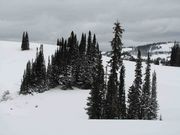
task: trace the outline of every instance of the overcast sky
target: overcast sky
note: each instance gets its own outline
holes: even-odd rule
[[[73,29],[80,39],[81,33],[84,32],[88,33],[88,30],[90,30],[97,35],[97,39],[99,42],[103,50],[109,49],[110,45],[109,41],[111,41],[112,37],[112,31],[113,23],[118,19],[125,30],[123,37],[123,41],[125,45],[133,45],[142,44],[146,42],[169,41],[180,40],[180,0],[0,0],[0,40],[10,40],[21,41],[22,32],[26,30],[29,34],[30,41],[36,42],[49,43],[56,43],[56,39],[59,37],[67,37]]]

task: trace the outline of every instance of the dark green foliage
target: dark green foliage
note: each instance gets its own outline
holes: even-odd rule
[[[121,119],[125,119],[126,117],[126,104],[125,89],[125,68],[123,64],[120,71],[120,78],[119,87],[118,100],[119,104],[118,102],[119,106],[118,108],[119,114],[119,118]]]
[[[37,53],[35,61],[31,64],[30,60],[27,64],[26,69],[24,73],[22,82],[20,90],[20,94],[29,94],[33,92],[43,92],[47,90],[48,89],[47,80],[46,68],[44,58],[43,50],[43,46],[41,44],[40,50],[37,49]]]
[[[79,52],[80,56],[84,56],[86,52],[86,35],[84,34],[82,34],[81,41],[79,47]]]
[[[36,70],[35,71],[37,81],[36,82],[36,90],[34,91],[38,92],[42,92],[46,91],[48,87],[47,84],[46,68],[45,63],[43,51],[43,45],[41,45],[40,48],[40,50],[39,50],[37,58],[36,58],[33,67],[34,65]]]
[[[20,89],[20,94],[30,94],[32,92],[31,89],[32,88],[31,83],[31,63],[29,60],[26,66],[26,70],[24,72],[23,78]]]
[[[137,106],[141,106],[139,104],[140,100],[138,96],[140,95],[137,95],[136,90],[134,84],[129,88],[128,95],[128,104],[129,104],[127,112],[128,113],[127,116],[128,119],[139,119],[138,114],[139,116],[139,109],[138,111]]]
[[[52,69],[52,64],[50,60],[50,57],[48,57],[48,61],[47,72],[47,79],[48,89],[54,88],[55,87],[54,80],[52,72],[53,72]]]
[[[121,39],[122,38],[122,34],[124,31],[124,29],[122,29],[119,22],[117,22],[113,25],[116,25],[112,28],[114,29],[114,33],[113,31],[114,35],[113,40],[111,42],[112,49],[111,54],[111,61],[115,61],[113,62],[117,63],[114,68],[116,69],[114,70],[118,70],[120,68],[117,66],[121,66],[122,62],[121,54],[122,50],[122,46],[123,46]]]
[[[128,95],[128,101],[129,105],[128,110],[128,118],[131,119],[140,119],[142,118],[141,113],[141,92],[142,88],[141,90],[142,80],[142,69],[141,71],[142,66],[141,53],[139,50],[138,53],[136,63],[135,75],[135,79],[132,86],[130,87]]]
[[[71,34],[71,35],[68,40],[69,52],[69,56],[68,54],[69,58],[69,60],[70,64],[69,62],[70,66],[69,69],[73,71],[69,71],[72,72],[72,76],[71,76],[72,78],[71,79],[73,84],[75,84],[76,81],[77,81],[78,75],[79,71],[78,73],[79,61],[79,51],[78,42],[75,34],[74,33],[73,31]],[[75,82],[73,82],[74,80]]]
[[[121,27],[119,22],[118,22],[113,25],[115,25],[113,29],[114,31],[114,37],[112,41],[111,42],[112,49],[111,54],[110,66],[111,68],[108,82],[106,98],[104,109],[104,117],[107,119],[117,119],[119,118],[118,109],[119,104],[118,103],[118,84],[119,84],[118,80],[117,73],[119,69],[122,64],[121,54],[122,46],[123,45],[121,41],[122,34],[124,30]]]
[[[29,40],[28,33],[27,32],[23,32],[22,42],[21,46],[21,50],[29,50]]]
[[[96,76],[94,73],[92,87],[90,93],[90,97],[88,97],[88,102],[87,104],[88,108],[86,108],[87,112],[88,116],[89,114],[89,119],[101,119],[102,117],[103,98],[104,94],[103,96],[104,86],[104,73],[101,57],[101,53],[99,56],[98,62],[95,68]]]
[[[105,119],[118,119],[118,101],[117,96],[118,84],[116,80],[117,80],[117,74],[113,75],[115,74],[112,75],[112,73],[109,77],[107,89],[107,91],[105,105],[104,109],[105,113],[104,115]]]
[[[147,64],[145,74],[144,84],[143,85],[141,99],[141,115],[142,119],[151,119],[150,112],[151,112],[150,107],[150,100],[151,86],[151,82],[150,75],[151,77],[150,73],[151,75],[150,70],[151,67],[150,62],[150,56],[148,52],[148,57],[146,63]]]
[[[156,72],[154,72],[152,78],[152,88],[150,100],[150,108],[151,112],[150,115],[150,119],[156,120],[157,119],[158,107],[159,109],[157,98],[157,83]],[[160,115],[160,121],[162,119]]]
[[[180,48],[178,43],[176,42],[175,41],[174,46],[172,49],[171,56],[170,65],[173,66],[180,66]]]

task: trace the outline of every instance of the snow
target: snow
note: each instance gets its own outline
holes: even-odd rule
[[[0,41],[0,77],[1,75],[0,84],[0,96],[2,93],[2,91],[9,90],[15,92],[19,89],[21,81],[23,74],[23,72],[26,66],[28,60],[30,60],[35,59],[36,53],[36,49],[40,47],[40,44],[34,43],[30,43],[30,47],[31,47],[29,51],[21,51],[21,44],[22,43],[18,42]],[[50,45],[44,44],[44,54],[47,61],[48,57],[49,56],[54,53],[54,52],[57,47],[54,45]]]
[[[151,51],[154,52],[170,52],[172,47],[174,46],[174,43],[167,43],[167,44],[155,45],[160,48],[159,49],[153,50]]]
[[[165,44],[157,45],[155,46],[159,49],[151,50],[149,51],[152,52],[152,57],[150,58],[155,59],[160,58],[164,59],[162,58],[166,59],[170,59],[171,51],[171,50],[174,45],[174,43],[169,43]]]
[[[126,47],[121,50],[124,52],[129,52],[133,50],[133,48],[131,47]]]
[[[163,121],[128,120],[89,120],[85,110],[86,104],[86,100],[89,94],[89,90],[82,90],[75,88],[72,90],[64,91],[57,87],[44,93],[24,96],[16,94],[19,90],[20,84],[25,66],[28,60],[30,60],[36,56],[36,48],[41,44],[31,43],[31,51],[20,51],[20,47],[21,43],[15,42],[0,41],[0,94],[9,89],[12,99],[7,101],[0,102],[0,135],[69,135],[73,134],[82,135],[94,135],[98,134],[103,135],[114,135],[123,134],[130,135],[134,134],[143,135],[150,135],[154,134],[159,135],[176,135],[180,134],[180,127],[179,129],[180,121],[180,97],[179,99],[180,91],[180,68],[174,67],[160,66],[152,65],[152,71],[156,70],[157,74],[158,90],[158,98],[160,106],[160,110],[159,113],[162,114]],[[131,85],[134,79],[134,72],[135,64],[134,62],[124,61],[126,69],[126,92]],[[56,48],[56,46],[50,45],[44,45],[44,53],[47,61],[48,56],[52,54]],[[109,58],[103,55],[103,64],[105,65]],[[145,67],[144,62],[143,65]]]

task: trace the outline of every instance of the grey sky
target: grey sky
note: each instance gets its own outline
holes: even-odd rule
[[[56,43],[56,39],[59,37],[67,37],[73,29],[77,33],[79,38],[80,38],[82,32],[88,33],[88,29],[97,34],[97,38],[103,50],[109,49],[110,45],[109,41],[112,39],[112,31],[113,23],[118,19],[125,30],[123,37],[123,41],[125,45],[134,45],[141,44],[145,42],[167,41],[180,40],[180,0],[10,0],[0,0],[0,40],[12,40],[21,41],[22,31],[28,31],[30,40],[33,41],[47,43]]]

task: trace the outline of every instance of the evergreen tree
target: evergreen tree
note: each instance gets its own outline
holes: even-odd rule
[[[59,45],[61,44],[59,39],[57,39],[57,46],[61,46]]]
[[[117,73],[122,63],[121,54],[122,44],[121,40],[123,31],[124,31],[121,27],[119,22],[118,22],[113,25],[115,25],[113,29],[114,29],[114,37],[111,43],[112,49],[111,54],[110,67],[111,67],[109,79],[107,88],[107,92],[105,106],[105,118],[108,119],[117,119],[119,117],[118,110],[118,101],[117,97],[118,91],[118,87],[119,81],[118,83]]]
[[[36,83],[35,81],[35,87],[34,91],[37,92],[41,93],[42,92],[46,91],[48,89],[47,82],[46,69],[44,57],[43,50],[43,45],[41,45],[40,48],[39,52],[37,52],[37,56],[33,65],[35,70],[34,72],[35,78]]]
[[[142,90],[141,103],[141,115],[142,119],[151,119],[150,116],[150,96],[151,86],[150,71],[151,66],[150,63],[150,55],[148,52],[148,57],[146,63],[147,65],[145,73],[145,77],[143,86]]]
[[[155,120],[156,119],[157,119],[158,108],[157,93],[157,83],[156,72],[154,71],[152,78],[152,86],[151,97],[150,102],[151,100],[150,109],[151,109],[150,118]]]
[[[29,40],[28,33],[27,32],[23,32],[22,42],[21,46],[21,50],[29,50]]]
[[[141,116],[141,93],[142,77],[142,70],[141,72],[142,64],[141,53],[139,49],[138,52],[136,63],[135,75],[135,79],[132,86],[130,87],[128,95],[128,104],[129,102],[128,111],[128,118],[131,119],[139,119],[143,118]]]
[[[119,104],[118,102],[119,105],[119,109],[118,107],[119,113],[119,118],[121,119],[125,119],[126,117],[126,104],[125,89],[125,69],[124,65],[122,65],[120,73],[120,78],[119,89],[118,98]]]
[[[73,33],[75,32],[72,32],[70,37],[68,41],[68,46],[70,47],[69,50],[69,55],[70,65],[69,69],[71,70],[72,68],[72,71],[70,71],[71,73],[70,72],[71,76],[71,82],[74,83],[77,81],[77,77],[79,72],[78,73],[79,61],[78,63],[79,59],[79,50],[77,38],[75,34]]]
[[[53,76],[52,71],[52,63],[50,61],[50,57],[48,57],[48,61],[47,72],[47,79],[48,89],[54,88],[55,86],[53,81],[53,77],[52,74]]]
[[[87,56],[91,55],[92,49],[92,38],[91,31],[89,31],[87,45]]]
[[[29,60],[26,66],[26,70],[24,72],[23,78],[20,89],[20,94],[25,94],[23,95],[30,94],[32,92],[31,89],[31,71],[32,73],[31,68],[31,64]]]
[[[180,48],[178,43],[176,42],[174,42],[174,46],[172,48],[171,54],[170,65],[173,66],[180,66]]]
[[[86,35],[84,34],[82,34],[81,41],[79,47],[79,52],[80,56],[84,56],[86,52]]]
[[[102,117],[103,98],[104,84],[104,73],[101,57],[101,55],[99,55],[99,58],[98,63],[95,68],[96,74],[94,74],[93,79],[92,87],[90,93],[90,97],[88,97],[88,102],[87,104],[88,108],[86,108],[87,112],[87,115],[88,113],[90,119],[101,119]]]

